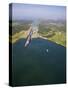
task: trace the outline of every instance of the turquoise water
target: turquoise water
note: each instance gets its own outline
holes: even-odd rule
[[[25,48],[24,45],[26,41],[25,39],[21,39],[14,44],[13,45],[12,49],[13,53],[12,55],[13,59],[12,62],[13,68],[12,75],[13,81],[12,81],[15,87],[16,84],[16,86],[19,85],[32,85],[36,84],[34,85],[45,84],[54,84],[65,83],[66,81],[66,48],[60,45],[54,43],[47,40],[46,40],[39,38],[35,38],[37,39],[33,39],[28,47]]]

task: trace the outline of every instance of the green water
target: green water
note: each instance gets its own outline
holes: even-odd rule
[[[60,45],[58,45],[54,43],[47,40],[42,39],[38,38],[37,39],[33,39],[28,47],[25,48],[24,45],[26,41],[25,39],[21,39],[14,44],[13,43],[12,52],[13,50],[12,59],[13,57],[12,64],[13,68],[12,73],[13,71],[12,76],[12,80],[13,78],[12,84],[13,82],[14,86],[21,85],[32,85],[36,84],[34,85],[46,84],[44,85],[49,84],[54,84],[65,83],[66,81],[66,48]]]

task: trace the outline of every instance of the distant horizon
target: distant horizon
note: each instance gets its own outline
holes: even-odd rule
[[[10,15],[9,13],[9,19],[14,21],[17,20],[66,20],[66,7],[64,6],[58,6],[46,5],[42,5],[30,4],[26,4],[14,3],[12,4],[11,3],[9,7],[9,11]],[[12,8],[12,12],[11,14],[11,9]],[[13,7],[10,6],[13,5],[11,6]]]

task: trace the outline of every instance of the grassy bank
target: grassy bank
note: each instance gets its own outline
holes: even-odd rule
[[[39,35],[45,38],[47,38],[47,39],[52,41],[63,46],[66,46],[66,29],[64,25],[63,26],[55,25],[57,26],[47,25],[49,26],[44,25],[40,25],[39,28],[39,32],[38,30]]]

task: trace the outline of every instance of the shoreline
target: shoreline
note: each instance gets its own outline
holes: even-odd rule
[[[50,42],[60,45],[64,47],[67,47],[65,46],[60,44],[52,41],[44,37],[40,36],[38,37],[31,37],[34,38],[39,38],[50,41]],[[11,40],[9,38],[9,42],[13,44],[17,42],[18,40],[22,38],[22,39],[26,39],[28,37],[23,37],[19,38]]]
[[[29,29],[26,31],[22,30],[22,31],[11,36],[10,34],[9,37],[9,42],[13,44],[18,41],[18,40],[22,38],[22,39],[26,39],[29,33],[30,29]],[[51,40],[50,40],[47,38],[42,36],[37,33],[35,33],[37,34],[33,33],[32,38],[40,38],[51,41],[52,42],[62,46],[66,47],[66,45],[62,45],[57,42],[55,42]]]

